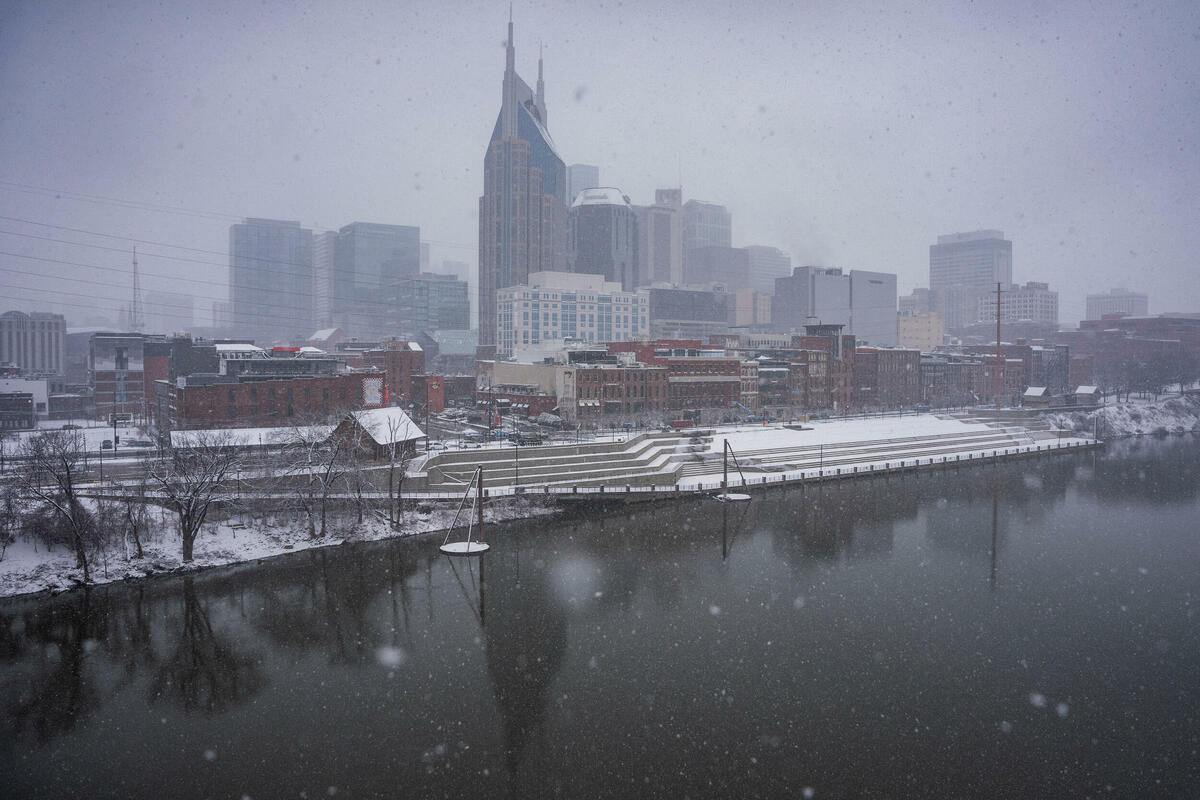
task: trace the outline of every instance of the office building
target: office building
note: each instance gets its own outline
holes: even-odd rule
[[[327,325],[345,328],[358,338],[377,338],[395,333],[388,328],[390,312],[386,299],[386,288],[400,281],[420,274],[420,232],[418,227],[358,222],[354,222],[339,229],[335,243],[330,305],[331,320]]]
[[[768,326],[771,321],[771,315],[772,295],[749,287],[745,287],[734,290],[733,295],[734,299],[732,324],[737,327],[751,327],[758,328]]]
[[[43,312],[26,313],[18,311],[10,311],[0,314],[0,364],[11,364],[24,374],[65,374],[66,362],[66,322],[62,315]]]
[[[724,206],[704,201],[690,200],[682,206],[683,229],[682,234],[686,261],[686,252],[691,249],[711,246],[732,247],[731,228],[731,214]]]
[[[470,305],[467,284],[451,275],[424,273],[396,282],[385,288],[384,293],[387,310],[387,327],[390,335],[414,339],[421,333],[431,333],[442,330],[461,330],[469,328]]]
[[[1136,292],[1123,288],[1114,288],[1107,293],[1101,294],[1090,294],[1086,296],[1086,312],[1085,319],[1092,320],[1097,320],[1108,314],[1120,314],[1128,316],[1148,316],[1148,298],[1146,294]]]
[[[749,287],[749,253],[744,249],[725,246],[705,246],[688,250],[684,265],[684,284],[694,286],[721,285],[729,291]]]
[[[526,283],[532,273],[567,269],[567,228],[566,169],[548,132],[542,60],[539,55],[537,94],[516,74],[513,23],[509,20],[502,103],[484,160],[484,190],[479,202],[478,316],[481,346],[496,345],[496,293],[500,289]]]
[[[1012,242],[1004,238],[1003,232],[994,229],[938,236],[937,243],[929,247],[929,287],[935,298],[935,309],[941,315],[947,328],[953,330],[968,326],[978,321],[979,298],[995,291],[997,283],[1007,286],[1012,283]]]
[[[230,299],[233,309],[233,327],[237,335],[269,340],[302,338],[313,329],[313,283],[312,230],[300,227],[300,222],[250,218],[230,227]]]
[[[1057,327],[1058,321],[1058,293],[1049,289],[1046,283],[1028,282],[1023,286],[1011,285],[1002,290],[999,296],[1000,311],[1002,324],[1009,324],[1019,322],[1030,322],[1040,325]],[[977,301],[977,316],[980,323],[995,323],[997,299],[994,289],[991,294],[980,297]]]
[[[777,278],[786,277],[791,273],[791,258],[789,254],[773,247],[754,245],[744,248],[747,253],[749,266],[748,275],[748,286],[758,292],[770,293],[774,291],[774,283]]]
[[[569,206],[578,197],[579,193],[586,189],[600,187],[599,170],[597,166],[582,164],[572,164],[567,167],[567,189],[566,200]]]
[[[897,318],[897,326],[898,346],[905,348],[916,349],[924,353],[932,352],[936,348],[942,345],[944,330],[940,316],[934,311],[922,311],[913,313],[900,313]]]
[[[596,343],[644,338],[649,330],[648,290],[624,291],[619,283],[606,281],[598,275],[551,272],[531,273],[528,284],[500,289],[497,293],[497,354],[507,356],[530,346],[567,339],[576,339]]]
[[[730,295],[721,289],[652,287],[648,290],[650,310],[650,337],[655,340],[684,339],[707,340],[709,336],[728,333],[730,313]]]
[[[314,286],[313,291],[314,317],[316,325],[323,327],[332,327],[334,264],[337,236],[337,231],[326,231],[313,236],[313,276]]]
[[[570,207],[568,240],[572,272],[599,275],[609,282],[619,283],[624,291],[632,291],[645,283],[637,273],[638,251],[637,215],[627,197],[616,188],[591,188],[580,191]]]
[[[647,284],[658,283],[683,284],[682,205],[680,189],[658,189],[655,194],[655,205],[634,207],[638,217],[638,275]]]
[[[772,327],[780,332],[798,330],[814,317],[824,324],[842,325],[861,342],[879,346],[892,346],[896,344],[896,278],[895,274],[853,269],[846,275],[841,268],[796,267],[790,277],[776,279],[772,311]]]

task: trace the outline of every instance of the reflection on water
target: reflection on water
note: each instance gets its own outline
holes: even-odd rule
[[[1193,437],[1120,442],[1101,452],[773,490],[741,505],[701,500],[497,527],[483,560],[449,560],[427,539],[334,548],[242,567],[0,604],[0,764],[8,796],[400,796],[800,796],[807,786],[820,796],[1185,794],[1196,778],[1194,717],[1200,656],[1190,599],[1200,590],[1200,547],[1194,539],[1200,447]]]

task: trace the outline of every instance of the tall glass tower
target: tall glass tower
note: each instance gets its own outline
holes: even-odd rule
[[[479,290],[478,301],[479,341],[482,346],[496,344],[496,289],[526,283],[530,272],[567,269],[567,211],[565,162],[559,157],[548,131],[541,58],[539,54],[536,94],[516,73],[512,23],[510,15],[501,109],[484,159],[484,192],[479,201]]]

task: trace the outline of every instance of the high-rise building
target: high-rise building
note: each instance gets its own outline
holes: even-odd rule
[[[749,286],[759,292],[770,293],[774,291],[774,283],[776,278],[785,277],[791,273],[791,258],[789,254],[773,247],[754,245],[744,248],[748,254],[749,268]]]
[[[704,246],[689,250],[684,265],[684,284],[695,286],[721,284],[729,291],[750,286],[749,277],[749,253],[743,248],[734,248],[726,246]]]
[[[813,317],[828,325],[842,325],[861,342],[881,346],[893,346],[897,340],[896,317],[896,278],[895,274],[851,269],[847,275],[839,268],[806,267],[795,267],[791,276],[776,279],[772,308],[772,327],[779,331],[799,330]]]
[[[418,275],[420,271],[420,228],[413,226],[354,222],[340,229],[335,243],[333,276],[331,290],[331,319],[323,324],[343,328],[356,337],[370,339],[392,334],[388,327],[389,312],[384,289],[398,281]]]
[[[929,261],[929,288],[935,295],[935,309],[941,315],[947,328],[952,330],[970,325],[977,321],[978,299],[987,292],[994,292],[998,282],[1008,287],[1012,281],[1012,242],[1005,239],[1002,230],[981,230],[938,236],[936,244],[930,246]]]
[[[18,311],[11,311],[0,314],[0,364],[12,364],[25,374],[65,374],[66,354],[66,322],[62,315],[44,312],[33,312],[28,314]]]
[[[936,348],[942,345],[944,329],[939,315],[932,311],[920,311],[909,313],[900,313],[897,318],[897,327],[898,343],[900,347],[916,349],[924,353],[932,352]]]
[[[1058,293],[1049,289],[1046,283],[1028,282],[1023,286],[1012,285],[1007,287],[1000,293],[999,302],[1002,323],[1031,322],[1041,325],[1058,326]],[[977,311],[978,321],[982,323],[994,323],[996,319],[996,297],[994,289],[990,296],[984,295],[977,300]]]
[[[733,292],[734,298],[734,303],[732,325],[739,327],[759,327],[768,325],[771,321],[771,311],[772,295],[749,287],[743,287]]]
[[[655,283],[681,284],[683,279],[682,212],[681,189],[658,189],[655,194],[655,205],[635,207],[638,217],[638,276],[648,284]]]
[[[711,246],[732,247],[731,230],[731,214],[724,206],[704,201],[690,200],[682,206],[683,230],[683,246],[685,251],[695,248]]]
[[[488,146],[484,164],[484,190],[479,202],[479,247],[478,316],[481,346],[496,345],[496,293],[498,289],[525,283],[531,273],[566,269],[567,231],[566,169],[548,132],[542,61],[539,55],[537,94],[516,74],[513,23],[509,21],[501,108]]]
[[[728,293],[719,289],[650,287],[649,291],[650,313],[650,334],[652,339],[696,339],[707,340],[708,336],[728,333],[731,299]]]
[[[615,188],[591,188],[582,190],[575,198],[569,212],[568,242],[572,272],[604,276],[606,281],[619,283],[624,291],[632,291],[647,282],[637,272],[638,254],[637,216],[628,198]]]
[[[582,190],[600,187],[599,170],[597,166],[582,164],[573,164],[567,167],[567,187],[566,202],[570,205]]]
[[[572,338],[593,342],[623,341],[646,337],[649,325],[647,290],[625,292],[618,283],[606,281],[602,276],[556,272],[541,272],[530,275],[528,284],[498,290],[497,354],[510,356],[514,351],[550,341]]]
[[[324,328],[332,325],[333,300],[334,260],[338,233],[334,231],[326,231],[313,236],[313,266],[314,286],[313,290],[314,316],[316,325]]]
[[[234,333],[268,341],[278,338],[289,340],[306,337],[313,327],[313,286],[312,231],[301,227],[299,222],[254,218],[249,218],[230,227],[230,298],[233,308]]]
[[[1086,313],[1085,318],[1089,320],[1097,320],[1108,314],[1122,314],[1128,316],[1148,316],[1148,295],[1132,291],[1125,288],[1115,288],[1104,294],[1090,294],[1086,296]]]
[[[422,274],[393,283],[384,290],[388,312],[388,335],[414,339],[421,333],[428,334],[442,330],[463,330],[469,327],[470,308],[467,283],[449,274]]]

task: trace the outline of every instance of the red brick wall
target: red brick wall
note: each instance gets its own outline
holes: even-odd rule
[[[171,424],[174,429],[242,428],[247,427],[279,427],[300,419],[322,419],[361,407],[363,382],[371,376],[358,374],[185,387],[171,386]]]

